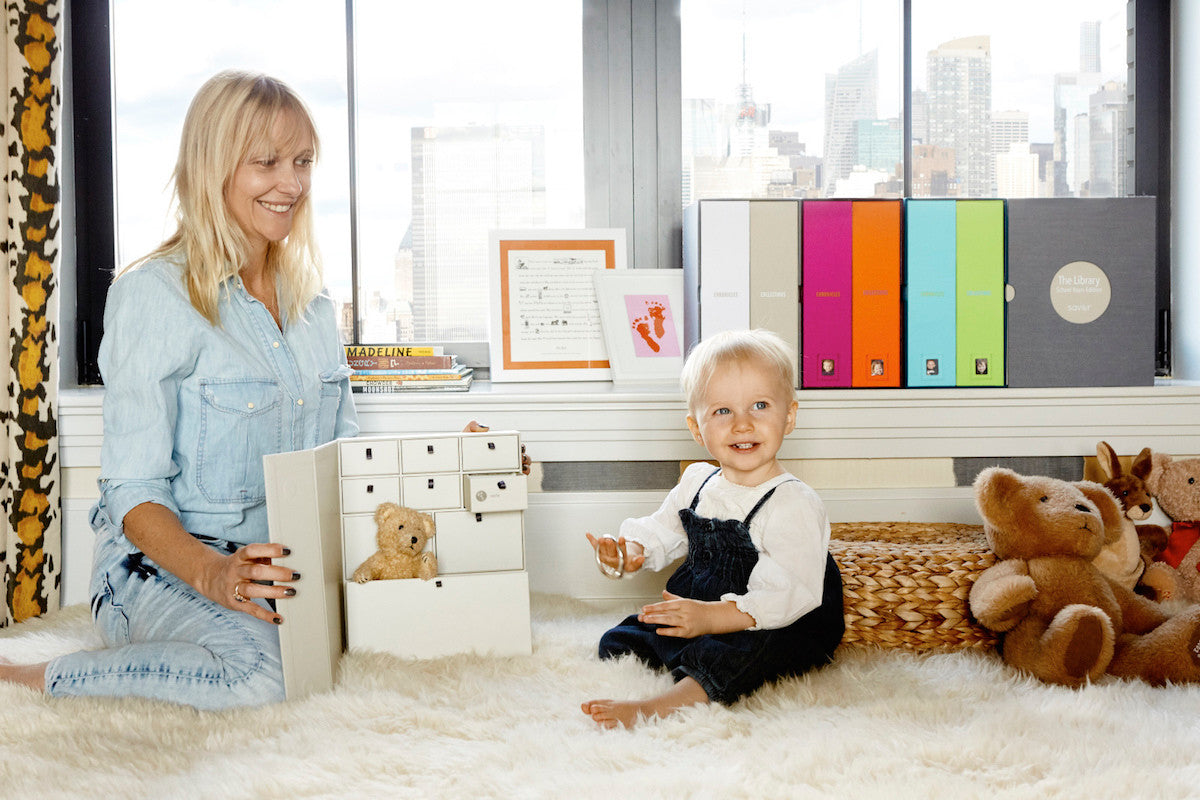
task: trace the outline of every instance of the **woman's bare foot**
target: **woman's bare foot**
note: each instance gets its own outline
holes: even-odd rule
[[[41,691],[45,691],[45,670],[48,662],[37,664],[15,664],[0,656],[0,681],[19,684]]]
[[[660,695],[642,700],[630,701],[615,701],[608,699],[593,700],[581,704],[581,710],[602,727],[611,729],[619,725],[626,728],[634,727],[640,715],[647,718],[656,716],[665,717],[686,706],[709,702],[707,694],[700,684],[690,677],[684,677],[669,690]]]

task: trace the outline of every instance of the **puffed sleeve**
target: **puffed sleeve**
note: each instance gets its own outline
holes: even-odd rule
[[[620,528],[620,536],[643,545],[646,559],[645,566],[657,572],[687,553],[687,536],[679,516],[679,511],[689,506],[696,493],[715,468],[709,464],[698,462],[688,466],[678,483],[668,494],[661,507],[649,516],[624,520]]]
[[[734,601],[740,610],[752,616],[756,622],[753,630],[785,627],[820,605],[830,536],[830,528],[825,508],[815,491],[797,480],[780,484],[775,493],[759,512],[752,524],[761,531],[759,560],[749,576],[746,594],[726,594],[720,599]]]
[[[115,280],[108,293],[104,320],[105,330],[97,358],[105,385],[100,488],[110,518],[119,526],[130,509],[144,502],[154,502],[178,513],[169,482],[181,471],[174,460],[179,381],[194,368],[194,321],[201,318],[191,306],[182,287],[171,287],[168,274],[153,270],[136,269]]]

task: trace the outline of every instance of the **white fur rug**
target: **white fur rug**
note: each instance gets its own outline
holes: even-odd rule
[[[1046,686],[1016,675],[993,654],[965,652],[920,656],[893,651],[846,651],[831,668],[765,689],[736,707],[702,706],[628,730],[600,731],[578,708],[585,698],[640,696],[667,688],[670,679],[631,661],[601,663],[594,654],[597,637],[621,615],[562,597],[534,596],[534,655],[500,659],[466,656],[411,663],[385,655],[355,653],[344,658],[338,686],[328,694],[266,708],[210,713],[135,699],[49,699],[18,686],[0,685],[0,795],[7,797],[307,798],[311,797],[456,798],[1155,798],[1200,797],[1200,686],[1161,688],[1109,679],[1079,691]],[[93,642],[85,607],[79,606],[0,632],[0,655],[34,662]]]

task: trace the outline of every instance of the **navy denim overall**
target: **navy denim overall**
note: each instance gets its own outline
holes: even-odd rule
[[[727,705],[780,677],[800,674],[829,662],[844,632],[842,585],[833,557],[827,554],[822,601],[820,606],[784,628],[703,635],[693,638],[659,636],[656,625],[639,622],[633,614],[603,635],[598,649],[601,659],[632,653],[651,666],[668,668],[677,681],[689,675],[703,687],[710,699]],[[776,486],[766,493],[743,520],[725,520],[700,517],[695,513],[703,483],[689,507],[678,511],[688,538],[687,558],[666,583],[667,591],[685,598],[715,602],[728,593],[745,594],[751,572],[759,558],[749,533],[750,520],[774,493]]]

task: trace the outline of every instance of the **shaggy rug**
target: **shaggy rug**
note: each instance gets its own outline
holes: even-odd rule
[[[670,679],[632,661],[600,662],[593,652],[598,637],[621,614],[561,597],[534,596],[534,655],[501,659],[469,655],[413,663],[382,654],[352,653],[343,658],[338,683],[331,693],[269,707],[211,714],[139,699],[51,699],[11,684],[0,686],[0,796],[7,798],[319,798],[1156,798],[1200,797],[1200,686],[1157,688],[1107,678],[1080,691],[1046,686],[1015,674],[988,651],[916,655],[896,650],[847,650],[827,669],[763,689],[735,707],[703,706],[629,730],[600,730],[578,708],[585,698],[641,696],[666,689]],[[19,661],[34,661],[94,643],[85,607],[78,606],[0,632],[0,654]]]

